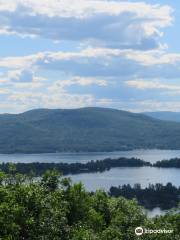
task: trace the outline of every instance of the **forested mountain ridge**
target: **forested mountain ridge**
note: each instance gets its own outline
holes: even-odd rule
[[[177,149],[180,149],[180,123],[162,121],[154,119],[145,115],[112,109],[102,108],[95,108],[67,109],[57,109],[53,110],[47,109],[38,109],[19,114],[0,114],[0,153],[12,153],[16,152],[25,153],[37,153],[63,151],[104,151],[125,150],[143,148]]]

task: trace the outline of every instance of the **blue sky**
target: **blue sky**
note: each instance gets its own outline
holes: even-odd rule
[[[180,111],[180,35],[179,31],[180,21],[180,1],[160,0],[133,1],[109,0],[39,0],[0,0],[0,112],[18,113],[35,108],[74,108],[91,106],[108,107],[138,112],[147,111]]]

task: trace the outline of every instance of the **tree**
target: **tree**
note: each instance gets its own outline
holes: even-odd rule
[[[87,192],[81,183],[73,185],[69,179],[64,180],[57,175],[56,170],[45,174],[41,180],[27,181],[30,179],[26,176],[21,176],[17,173],[7,174],[0,172],[0,239],[7,240],[59,240],[135,240],[139,239],[148,240],[180,240],[180,215],[178,211],[169,213],[164,216],[148,219],[141,208],[135,200],[128,200],[122,197],[115,198],[110,196],[103,191],[98,191],[94,194]],[[171,234],[145,234],[138,238],[135,234],[135,228],[139,226],[149,229],[172,229],[175,231]],[[163,188],[158,185],[158,190]],[[168,186],[171,190],[169,183]]]

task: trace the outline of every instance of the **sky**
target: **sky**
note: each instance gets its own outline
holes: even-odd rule
[[[180,4],[180,0],[149,0],[143,1],[101,0],[0,0],[0,113],[18,113],[37,108],[56,108],[102,107],[113,108],[136,112],[151,111],[180,111]]]

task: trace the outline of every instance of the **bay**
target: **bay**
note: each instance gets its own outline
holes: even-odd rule
[[[153,168],[151,167],[131,168],[125,167],[127,168],[115,168],[105,172],[101,173],[89,173],[73,175],[68,175],[74,183],[82,182],[88,191],[94,191],[101,188],[107,191],[109,190],[111,186],[117,186],[125,184],[129,184],[132,186],[137,183],[140,183],[142,187],[146,187],[150,184],[160,183],[165,184],[169,182],[176,186],[180,186],[180,169],[176,169],[172,168],[168,169]],[[106,158],[113,158],[124,157],[129,158],[133,157],[137,158],[154,163],[161,160],[175,158],[180,158],[180,150],[145,150],[140,150],[127,151],[107,152],[99,152],[77,153],[56,153],[34,154],[0,154],[0,163],[5,162],[11,162],[15,163],[20,162],[26,163],[37,162],[44,162],[49,163],[53,162],[57,163],[62,162],[69,163],[73,163],[78,162],[85,163],[92,160],[102,160]],[[151,211],[147,210],[147,215],[150,217],[155,217],[153,216],[164,214],[165,212],[158,208]]]
[[[136,183],[140,183],[142,187],[147,187],[151,182],[152,184],[159,183],[165,184],[169,182],[176,186],[180,186],[180,169],[174,169],[170,168],[168,169],[147,167],[135,168],[136,167],[131,168],[127,167],[125,168],[115,168],[105,172],[101,173],[88,173],[73,175],[69,175],[72,179],[73,182],[77,182],[82,181],[85,186],[89,191],[93,191],[97,189],[102,188],[107,191],[112,186],[117,186],[125,184],[129,184],[133,186]],[[77,153],[64,153],[30,154],[0,154],[0,163],[5,162],[11,162],[15,163],[20,162],[26,163],[37,162],[44,162],[48,163],[52,162],[59,163],[59,162],[72,163],[79,162],[84,163],[93,160],[102,160],[109,157],[112,158],[125,157],[129,158],[134,157],[153,163],[160,160],[173,158],[178,157],[180,158],[180,150],[145,150],[140,150],[127,151],[107,152],[99,152]]]
[[[167,168],[141,167],[135,167],[131,168],[127,167],[124,167],[120,168],[114,168],[109,171],[108,171],[101,173],[88,173],[72,175],[68,175],[68,177],[70,177],[74,183],[80,182],[81,181],[83,183],[87,190],[92,191],[94,191],[101,188],[107,191],[109,190],[111,186],[117,186],[126,184],[130,184],[132,186],[137,183],[141,184],[143,188],[148,186],[150,184],[162,183],[163,184],[170,182],[177,187],[180,186],[180,169],[172,168]]]

